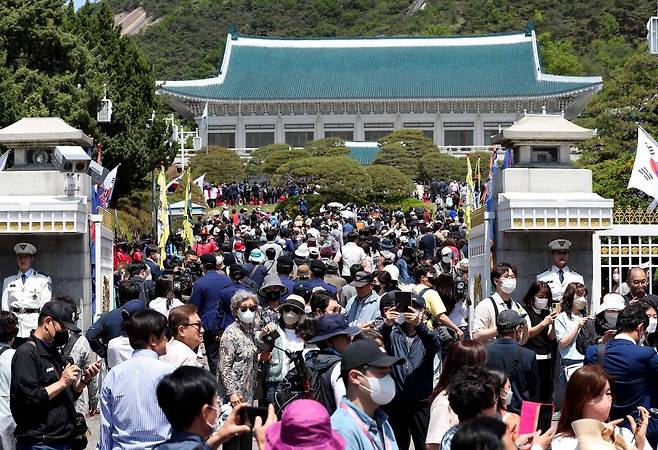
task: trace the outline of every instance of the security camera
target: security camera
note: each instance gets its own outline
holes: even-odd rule
[[[55,167],[62,173],[87,173],[88,168],[91,160],[90,156],[79,146],[56,146],[52,157],[52,161]]]
[[[86,173],[91,177],[93,183],[98,184],[98,185],[102,184],[106,177],[109,172],[109,170],[92,160],[89,163],[88,169]]]

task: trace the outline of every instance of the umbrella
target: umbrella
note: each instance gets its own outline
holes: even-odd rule
[[[327,206],[331,208],[336,208],[340,209],[344,207],[344,205],[338,202],[332,202],[327,205]]]
[[[348,210],[344,210],[340,212],[340,213],[343,218],[352,218],[356,217],[356,214],[353,212]]]

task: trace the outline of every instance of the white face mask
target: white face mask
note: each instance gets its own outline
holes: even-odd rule
[[[442,257],[442,261],[447,264],[452,262],[452,257],[449,255]]]
[[[650,334],[655,332],[657,328],[658,324],[658,318],[650,318],[649,320],[649,324],[647,328],[646,333]]]
[[[370,387],[369,388],[362,384],[361,387],[369,393],[372,400],[379,405],[386,405],[392,401],[396,392],[395,383],[390,374],[389,374],[382,378],[366,377],[363,375],[368,381]]]
[[[613,327],[617,326],[616,325],[618,316],[618,312],[605,312],[604,315],[606,322],[610,324]]]
[[[585,297],[578,297],[574,299],[573,304],[577,309],[582,310],[586,308],[587,306],[587,301]]]
[[[505,407],[509,406],[510,405],[512,400],[513,394],[512,390],[511,389],[508,391],[503,391],[501,397],[503,399],[503,403]]]
[[[255,312],[249,311],[251,310],[244,311],[244,312],[240,310],[238,313],[239,320],[246,324],[249,324],[253,322],[255,318]]]
[[[620,279],[620,275],[617,273],[615,273],[612,275],[613,281],[618,282],[619,282]]]
[[[406,320],[403,314],[401,312],[396,320],[396,321],[398,324],[402,324],[405,323]]]
[[[516,288],[516,278],[503,278],[500,285],[500,289],[505,293],[507,294],[511,294]]]
[[[541,310],[546,308],[548,304],[548,299],[546,298],[540,298],[536,297],[534,298],[535,302],[535,308]]]
[[[298,321],[298,314],[294,312],[287,312],[282,315],[282,316],[284,323],[288,325],[293,325],[297,323]]]

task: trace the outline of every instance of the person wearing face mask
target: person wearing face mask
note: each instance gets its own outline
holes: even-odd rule
[[[589,346],[586,351],[585,358],[585,364],[598,364],[615,382],[613,388],[613,400],[609,418],[614,419],[624,418],[628,415],[635,415],[640,405],[649,411],[656,399],[651,397],[655,392],[655,381],[658,374],[658,355],[654,348],[638,345],[648,330],[650,320],[645,311],[645,306],[640,303],[635,303],[624,308],[619,314],[617,320],[617,335],[606,344],[600,344]],[[658,447],[658,419],[654,414],[650,414],[648,418],[647,440],[653,449]]]
[[[162,378],[156,389],[158,403],[172,427],[172,433],[170,439],[154,448],[158,450],[214,450],[237,435],[250,434],[250,427],[239,423],[240,411],[248,405],[241,404],[234,408],[228,418],[216,432],[215,424],[219,415],[219,404],[216,393],[217,385],[215,378],[207,371],[198,367],[182,366],[170,374]]]
[[[266,399],[269,404],[273,404],[276,390],[279,384],[293,367],[293,363],[289,355],[304,349],[304,339],[298,334],[297,325],[304,312],[305,303],[303,298],[297,295],[292,294],[279,304],[278,311],[280,316],[277,323],[271,323],[264,327],[259,334],[259,339],[262,343],[264,337],[273,332],[279,333],[274,343],[273,348],[270,348],[270,355],[267,373],[265,382],[266,388]]]
[[[525,347],[535,352],[537,361],[539,376],[539,401],[543,403],[553,402],[554,368],[555,364],[553,356],[556,348],[555,337],[555,331],[553,323],[559,312],[548,310],[552,295],[549,285],[545,282],[538,281],[531,284],[524,298],[523,303],[533,326],[528,330],[529,337]]]
[[[360,339],[347,346],[341,362],[341,375],[346,388],[346,394],[331,417],[332,428],[344,438],[348,449],[399,450],[393,430],[380,406],[391,403],[396,393],[395,382],[391,375],[391,367],[404,363],[404,359],[388,355],[378,344],[369,339]]]
[[[413,439],[415,448],[424,448],[430,416],[430,406],[427,400],[432,392],[434,375],[434,358],[441,350],[441,342],[438,333],[429,329],[422,321],[425,303],[423,298],[412,294],[411,308],[406,311],[396,311],[394,299],[383,298],[380,307],[385,320],[381,330],[384,341],[384,347],[389,354],[406,359],[405,364],[394,366],[391,372],[396,384],[396,395],[392,402],[384,407],[394,431],[399,446],[405,449],[409,447],[410,440]]]
[[[519,345],[524,333],[525,321],[515,310],[504,310],[499,314],[497,320],[498,338],[486,347],[487,353],[487,366],[504,370],[509,376],[513,394],[508,410],[515,413],[520,413],[522,401],[537,401],[539,397],[539,376],[536,355],[532,350]]]
[[[543,281],[548,283],[551,289],[553,296],[553,302],[558,302],[560,301],[567,286],[571,283],[577,283],[584,284],[584,279],[582,275],[572,270],[568,265],[570,258],[570,250],[572,243],[566,239],[557,239],[550,242],[548,246],[551,252],[552,266],[547,270],[537,275],[537,281]]]
[[[495,368],[490,367],[489,371],[494,381],[494,385],[498,392],[497,411],[498,415],[507,427],[507,430],[514,443],[519,436],[519,430],[520,416],[512,412],[508,411],[509,406],[512,400],[513,393],[510,381],[508,375],[505,371]]]
[[[526,324],[521,342],[522,346],[527,341],[528,335],[528,329],[532,326],[526,310],[519,303],[512,299],[512,294],[516,288],[516,283],[517,271],[515,267],[507,263],[498,263],[493,268],[491,272],[491,282],[495,289],[494,294],[478,303],[474,311],[474,317],[471,326],[471,334],[474,339],[483,343],[487,343],[495,339],[498,334],[496,323],[499,313],[505,310],[515,310],[521,317],[525,318]]]
[[[231,308],[236,321],[229,325],[221,336],[219,365],[218,369],[220,390],[224,402],[229,401],[233,407],[243,402],[251,403],[256,392],[257,372],[257,365],[261,344],[256,337],[256,326],[259,319],[259,312],[258,301],[255,294],[241,290],[236,292],[231,300]],[[242,437],[237,439],[239,442],[236,448],[251,449],[251,439]]]
[[[640,304],[645,308],[645,312],[649,319],[649,324],[647,328],[647,331],[643,340],[641,343],[643,345],[650,346],[655,348],[657,344],[657,337],[658,337],[656,332],[658,327],[658,311],[657,307],[653,304],[645,301],[641,301]]]
[[[17,448],[70,448],[74,430],[75,415],[74,400],[78,398],[83,390],[99,372],[100,364],[93,364],[83,372],[76,364],[65,364],[57,348],[67,343],[69,337],[68,330],[79,332],[80,330],[74,323],[74,311],[67,303],[55,300],[47,303],[42,307],[37,320],[37,327],[29,338],[16,351],[13,356],[11,366],[10,409],[16,425],[14,434],[17,439]]]
[[[438,275],[439,274],[444,274],[452,276],[453,278],[457,275],[458,269],[453,263],[453,251],[450,247],[446,246],[441,249],[441,258],[440,262],[434,265]]]
[[[582,366],[584,357],[582,353],[578,351],[577,344],[577,337],[590,319],[586,314],[587,302],[586,296],[588,292],[584,285],[577,283],[571,283],[567,287],[564,293],[560,306],[561,311],[558,315],[554,323],[557,342],[561,360],[562,373],[560,375],[561,388],[564,389],[568,380],[573,372]]]
[[[589,320],[578,334],[576,340],[577,349],[580,353],[584,354],[588,346],[595,344],[606,343],[614,337],[616,333],[616,323],[619,312],[624,309],[625,305],[623,297],[620,294],[610,293],[604,296],[601,305],[597,308],[597,313],[593,320]]]
[[[276,324],[279,320],[280,315],[278,309],[280,300],[286,296],[289,292],[276,274],[270,274],[265,277],[262,287],[258,291],[261,309],[261,325],[265,326],[269,324]]]

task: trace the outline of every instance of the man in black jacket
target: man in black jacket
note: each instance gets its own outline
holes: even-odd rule
[[[64,362],[57,349],[68,341],[68,330],[76,332],[81,331],[73,322],[74,310],[65,302],[53,300],[43,306],[39,315],[37,328],[27,341],[18,348],[12,360],[10,398],[10,408],[16,424],[15,434],[18,449],[37,447],[46,450],[69,449],[73,439],[75,418],[74,402],[84,388],[99,372],[101,364],[95,363],[83,372],[77,365]]]
[[[130,276],[129,282],[130,281],[137,283],[140,288],[139,299],[143,301],[148,307],[149,301],[155,298],[155,283],[151,280],[146,280],[148,268],[145,263],[139,261],[137,262],[133,262],[128,268]]]
[[[487,353],[487,365],[501,369],[508,374],[513,394],[512,400],[508,408],[512,412],[519,414],[522,401],[537,401],[539,396],[539,377],[535,352],[518,344],[522,339],[526,322],[516,310],[506,310],[500,312],[497,318],[496,323],[499,337],[486,347]]]

